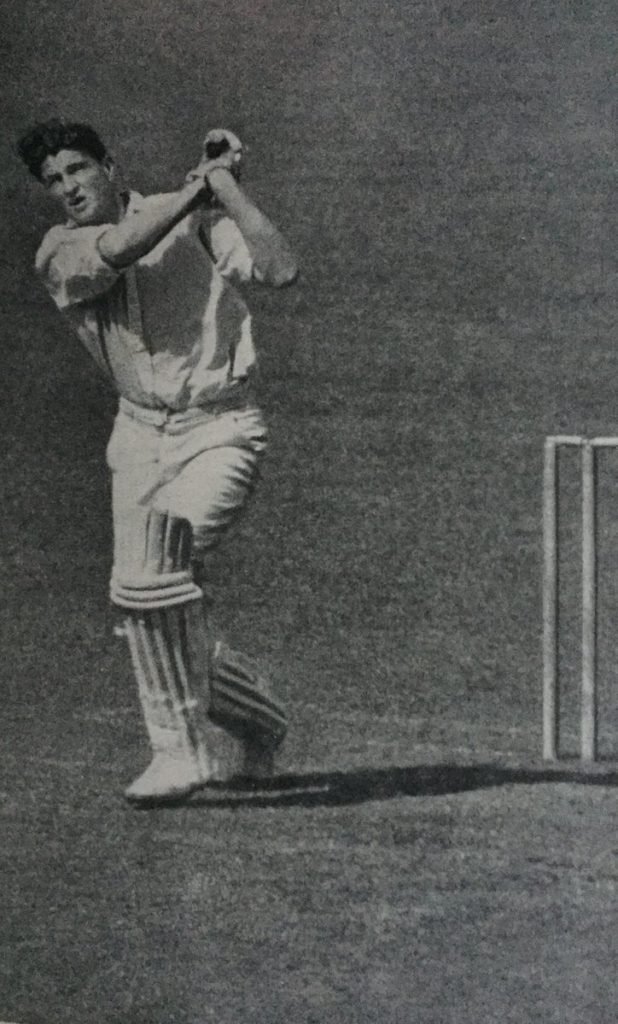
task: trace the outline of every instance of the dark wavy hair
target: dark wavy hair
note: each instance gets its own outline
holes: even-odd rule
[[[107,149],[94,129],[88,124],[76,122],[65,122],[57,118],[33,125],[17,143],[17,152],[31,173],[40,181],[42,164],[48,156],[55,156],[62,149],[76,150],[88,154],[101,163],[107,155]]]

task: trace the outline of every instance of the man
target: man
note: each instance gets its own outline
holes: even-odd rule
[[[277,289],[295,281],[296,261],[282,235],[239,187],[241,143],[231,132],[213,131],[207,135],[203,159],[176,192],[145,197],[118,187],[114,164],[99,136],[89,125],[53,120],[30,129],[17,146],[22,159],[63,210],[67,222],[49,230],[36,256],[36,269],[53,300],[119,393],[119,407],[106,456],[112,475],[114,558],[109,594],[121,613],[153,757],[149,767],[125,792],[132,804],[149,805],[181,800],[210,781],[267,774],[286,731],[285,713],[249,660],[210,638],[203,585],[205,558],[242,509],[255,484],[266,441],[265,425],[250,388],[255,364],[249,311],[235,285],[252,279]]]

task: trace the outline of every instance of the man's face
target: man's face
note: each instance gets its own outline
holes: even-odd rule
[[[69,220],[79,226],[102,224],[117,221],[119,207],[117,191],[114,182],[114,170],[112,161],[108,158],[100,162],[90,155],[79,150],[63,149],[56,154],[47,157],[41,166],[41,180],[51,195],[60,201]]]

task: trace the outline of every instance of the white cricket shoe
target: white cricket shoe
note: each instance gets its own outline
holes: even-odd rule
[[[149,767],[125,790],[125,798],[134,805],[152,806],[180,801],[209,783],[212,777],[211,772],[204,772],[195,760],[179,757],[177,753],[158,751],[154,755]]]
[[[153,806],[179,802],[210,783],[226,783],[248,774],[245,767],[248,761],[246,744],[210,723],[206,726],[205,739],[206,750],[196,750],[194,757],[183,743],[181,733],[175,730],[156,727],[150,722],[150,731],[154,748],[152,760],[148,767],[125,791],[126,800],[135,805]],[[257,756],[252,754],[250,761],[253,766]]]

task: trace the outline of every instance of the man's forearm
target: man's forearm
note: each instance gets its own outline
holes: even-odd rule
[[[297,262],[288,244],[280,232],[272,223],[248,198],[229,171],[220,167],[212,170],[207,176],[210,187],[237,225],[246,243],[253,260],[257,278],[266,284],[276,287],[281,287],[294,281],[298,273]]]
[[[180,191],[171,194],[155,206],[136,213],[109,227],[101,236],[98,243],[101,256],[112,267],[119,270],[129,266],[152,250],[179,221],[183,219],[201,200],[204,190],[203,181],[190,181]]]

